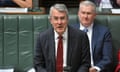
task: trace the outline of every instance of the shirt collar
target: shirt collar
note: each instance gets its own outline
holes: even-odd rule
[[[66,28],[65,32],[62,34],[63,38],[63,40],[67,39],[68,32],[68,28]],[[56,39],[58,39],[59,34],[54,30],[55,38]]]
[[[92,29],[93,27],[93,22],[91,25],[87,27],[88,31]],[[86,29],[85,28],[80,22],[80,30]]]

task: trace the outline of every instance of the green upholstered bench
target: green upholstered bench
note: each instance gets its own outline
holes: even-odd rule
[[[0,15],[0,67],[5,66],[10,66],[14,68],[15,68],[15,72],[25,72],[29,69],[33,67],[33,58],[34,50],[36,42],[36,38],[39,32],[41,32],[45,30],[49,27],[51,26],[48,19],[48,15]],[[108,26],[112,34],[113,42],[113,53],[114,51],[113,58],[114,63],[113,67],[113,71],[118,62],[117,59],[117,54],[118,50],[120,47],[120,31],[119,33],[120,25],[120,16],[118,15],[97,15],[96,20],[98,22],[104,25]],[[69,19],[70,19],[69,24],[75,24],[79,22],[78,19],[77,15],[73,14],[74,15],[68,15],[70,16]]]

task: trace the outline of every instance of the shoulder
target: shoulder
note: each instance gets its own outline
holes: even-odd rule
[[[78,29],[80,28],[76,28],[72,26],[68,26],[70,32],[71,31],[75,33],[82,33],[84,32]]]
[[[109,28],[107,26],[100,24],[96,24],[92,27],[97,29],[100,30],[105,31],[109,31]]]
[[[75,37],[81,37],[82,35],[82,37],[86,35],[86,33],[82,31],[77,28],[71,27],[73,26],[68,26],[69,28],[68,32]]]
[[[106,26],[100,24],[96,24],[93,28],[93,31],[98,34],[101,35],[111,35],[110,29]]]
[[[80,26],[80,24],[70,24],[70,26],[71,26],[78,29]]]
[[[50,28],[42,32],[39,32],[38,37],[42,39],[44,39],[48,37],[49,35],[50,37],[50,33],[52,36],[53,30],[54,29]]]

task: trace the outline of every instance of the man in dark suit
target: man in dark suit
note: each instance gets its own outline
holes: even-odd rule
[[[76,29],[84,30],[84,28],[86,29],[89,40],[90,46],[91,62],[91,69],[90,67],[89,72],[110,72],[112,71],[110,67],[111,67],[112,61],[112,47],[111,34],[108,28],[99,24],[95,23],[94,20],[96,16],[96,8],[95,4],[89,1],[84,1],[80,3],[79,8],[78,15],[80,23],[79,24],[75,24],[74,27],[78,28]]]
[[[63,65],[59,67],[65,68],[64,69],[67,72],[88,72],[90,65],[90,60],[89,43],[88,38],[86,34],[78,29],[76,29],[68,25],[68,12],[66,6],[63,4],[54,4],[50,9],[50,14],[49,18],[51,25],[52,23],[52,28],[50,28],[46,31],[39,34],[37,41],[37,45],[35,50],[34,61],[34,65],[36,72],[63,72],[63,70],[62,71],[58,71],[57,68],[59,69],[56,61],[57,59],[57,53],[59,52],[57,46],[58,41],[58,37],[59,35],[63,37],[63,53],[61,53],[61,55],[63,54],[63,59],[61,58],[63,61]]]

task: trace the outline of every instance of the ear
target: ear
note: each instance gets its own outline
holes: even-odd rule
[[[51,25],[52,23],[51,18],[49,18],[49,21]]]
[[[78,16],[79,18],[79,13],[80,13],[78,10]]]
[[[95,19],[97,14],[95,12],[94,17]]]

